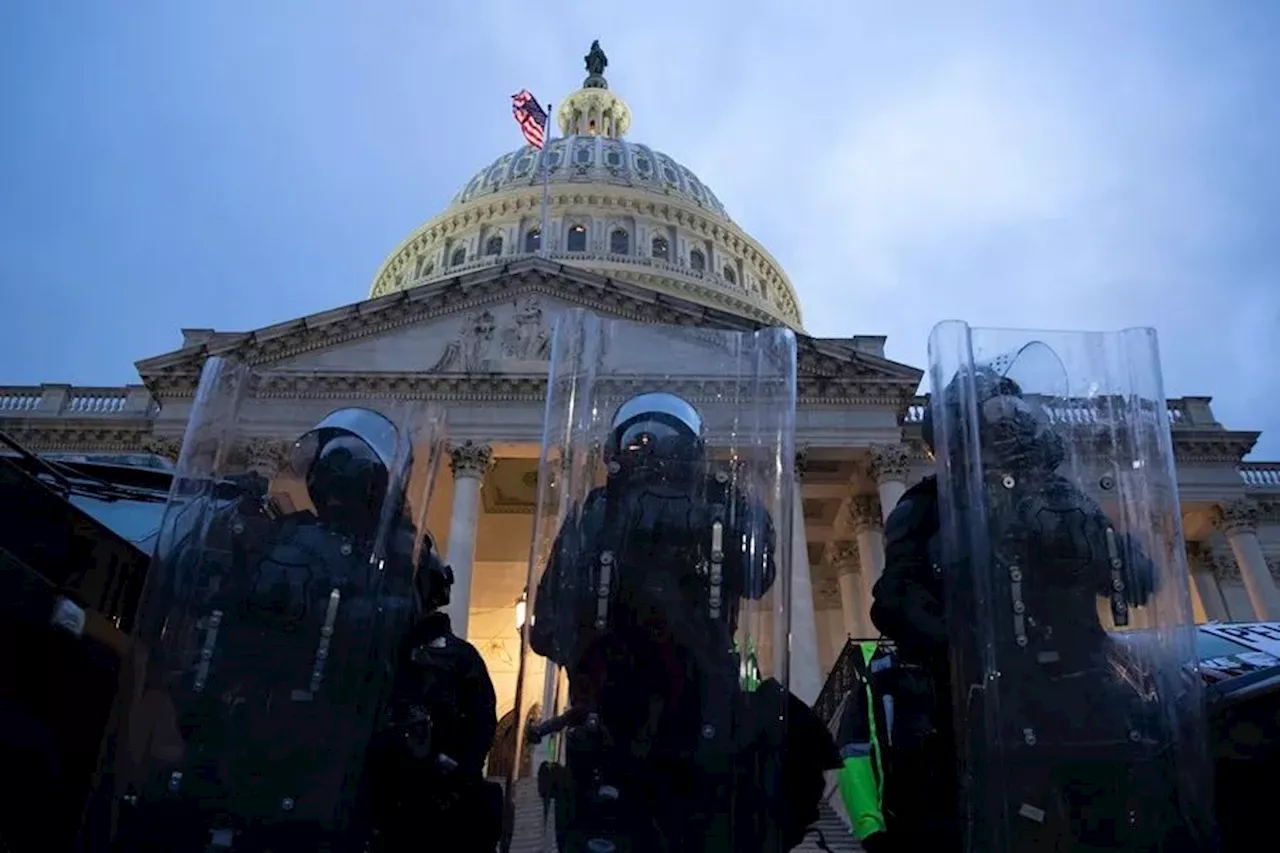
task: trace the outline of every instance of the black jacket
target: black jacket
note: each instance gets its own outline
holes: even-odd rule
[[[870,611],[872,623],[895,643],[900,660],[922,666],[945,669],[948,640],[945,610],[945,594],[940,558],[938,497],[936,477],[930,476],[908,489],[890,515],[885,526],[885,570],[873,589],[873,601]]]
[[[494,739],[497,723],[495,690],[484,662],[474,646],[453,634],[448,614],[437,611],[419,619],[401,643],[389,707],[391,727],[406,725],[417,708],[426,711],[432,719],[432,749],[458,761],[460,771],[470,776],[479,776]]]

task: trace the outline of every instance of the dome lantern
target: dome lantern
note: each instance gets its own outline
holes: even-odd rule
[[[621,138],[629,129],[631,121],[630,109],[624,101],[610,90],[603,73],[609,61],[597,41],[593,41],[590,51],[584,59],[588,74],[581,89],[565,98],[557,110],[557,120],[562,136],[601,136],[607,138]]]

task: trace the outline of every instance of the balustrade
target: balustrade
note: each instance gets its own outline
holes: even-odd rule
[[[1095,398],[1045,403],[1050,420],[1054,423],[1072,426],[1086,426],[1108,422],[1106,398]],[[1166,415],[1172,427],[1209,426],[1208,424],[1193,423],[1188,416],[1187,407],[1182,399],[1167,400]],[[904,422],[909,425],[922,423],[930,399],[927,394],[915,398],[906,411]],[[1219,427],[1215,422],[1212,426]]]
[[[42,385],[22,387],[0,387],[0,417],[79,417],[151,415],[156,411],[156,403],[144,386],[95,387],[91,386]]]
[[[1240,466],[1240,475],[1246,486],[1253,488],[1280,488],[1280,462],[1242,462]]]

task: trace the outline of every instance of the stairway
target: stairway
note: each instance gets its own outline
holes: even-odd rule
[[[515,800],[515,826],[510,853],[554,853],[554,842],[548,837],[547,845],[543,847],[542,803],[536,792],[536,782],[524,778],[516,783]],[[821,815],[816,825],[821,830],[831,853],[859,853],[862,849],[854,840],[841,820],[825,801],[820,808]],[[823,848],[818,845],[818,834],[811,832],[802,844],[794,849],[793,853],[822,853]]]
[[[822,833],[830,853],[861,853],[862,847],[857,843],[844,823],[827,802],[820,804],[820,817],[814,826]],[[819,835],[811,831],[802,844],[793,849],[792,853],[822,853],[823,849],[818,843]]]

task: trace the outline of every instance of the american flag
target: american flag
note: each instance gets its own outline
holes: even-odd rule
[[[520,126],[524,137],[529,145],[538,149],[542,149],[545,142],[548,116],[536,99],[528,90],[524,89],[512,96],[512,104],[513,116]]]

